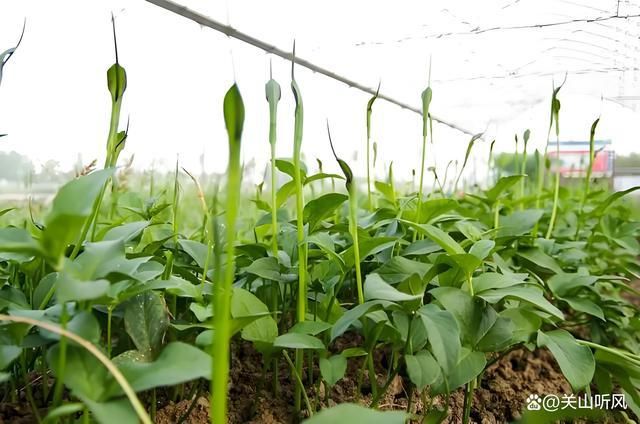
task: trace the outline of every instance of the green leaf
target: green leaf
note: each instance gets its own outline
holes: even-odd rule
[[[22,351],[22,348],[18,346],[6,345],[0,345],[0,370],[6,369],[14,360],[18,358]]]
[[[53,422],[60,422],[59,420],[63,417],[80,412],[84,409],[83,403],[68,403],[52,409],[43,420],[42,423],[45,424]]]
[[[565,319],[563,313],[546,299],[544,297],[540,289],[533,286],[515,286],[506,288],[487,290],[477,295],[492,304],[498,302],[504,298],[512,298],[528,302],[536,306],[543,311],[552,315],[561,320]]]
[[[478,376],[483,371],[486,364],[485,354],[481,352],[477,352],[464,348],[461,350],[461,356],[459,361],[450,373],[446,376],[449,390],[453,391],[457,388],[469,382]]]
[[[510,188],[527,175],[513,175],[500,178],[497,182],[494,187],[486,191],[486,195],[488,199],[492,202],[494,202],[503,194]]]
[[[391,305],[391,303],[380,300],[369,301],[359,305],[345,312],[336,322],[331,330],[331,341],[343,334],[350,327],[363,316],[373,309],[381,307],[387,307]]]
[[[263,257],[265,258],[260,258],[252,262],[248,267],[244,268],[244,272],[255,275],[264,279],[276,281],[281,281],[282,277],[280,273],[280,266],[277,259],[273,257]]]
[[[409,377],[419,391],[423,391],[425,387],[435,383],[440,375],[440,368],[438,364],[431,354],[427,351],[423,350],[414,355],[405,355],[405,359],[407,370]]]
[[[458,288],[450,287],[440,287],[429,291],[446,310],[452,313],[458,325],[463,341],[473,347],[483,338],[494,324],[497,318],[497,314],[493,308],[477,297],[472,297],[467,293]]]
[[[72,317],[70,321],[67,324],[67,330],[68,330],[78,335],[84,339],[92,343],[97,344],[100,342],[101,334],[101,330],[100,325],[96,317],[90,311],[81,311]],[[61,336],[59,334],[50,332],[44,329],[40,329],[40,334],[44,337],[51,340],[60,340]]]
[[[397,239],[394,237],[377,237],[373,238],[359,238],[359,243],[358,243],[361,261],[364,261],[366,257],[373,255],[391,247],[397,243]],[[353,246],[351,246],[343,252],[342,256],[347,269],[353,267],[355,263],[354,257]]]
[[[432,223],[438,220],[438,218],[453,210],[458,206],[458,201],[451,199],[429,199],[422,202],[420,206],[420,222],[417,221],[417,207],[415,210],[411,209],[407,210],[403,216],[417,224],[427,224]]]
[[[429,304],[422,307],[418,312],[427,332],[427,336],[434,356],[445,373],[449,374],[457,364],[460,353],[461,346],[460,339],[460,332],[454,316],[450,312],[442,310],[433,304]]]
[[[67,346],[65,368],[63,380],[65,386],[70,389],[73,394],[79,397],[85,402],[89,399],[97,402],[106,400],[109,396],[108,391],[119,390],[119,386],[115,382],[106,369],[94,356],[81,347],[71,345]],[[47,362],[57,377],[59,374],[59,344],[48,349],[47,354]]]
[[[59,303],[71,301],[84,301],[96,299],[105,295],[109,289],[110,285],[109,281],[105,279],[101,279],[92,281],[84,281],[76,279],[68,273],[62,271],[58,276],[55,287],[56,287],[56,298]]]
[[[9,227],[5,228],[0,228],[0,258],[7,260],[14,260],[20,262],[26,262],[31,259],[34,255],[41,253],[39,245],[33,238],[29,232],[22,228]]]
[[[326,409],[304,421],[304,424],[325,424],[348,423],[387,424],[404,424],[409,415],[404,412],[396,411],[389,411],[385,412],[350,403],[343,403],[331,408]]]
[[[525,259],[539,267],[541,267],[554,272],[555,273],[562,273],[563,271],[554,258],[548,255],[538,248],[531,248],[527,249],[523,249],[516,252],[517,255]]]
[[[144,229],[150,225],[150,221],[137,221],[115,227],[110,229],[104,236],[101,240],[120,240],[125,243],[130,241],[137,237],[141,234]]]
[[[292,179],[295,178],[295,167],[293,161],[286,159],[276,159],[275,164],[277,169],[284,174],[289,175]],[[300,171],[301,175],[301,180],[304,180],[306,177],[306,169],[305,165],[301,163],[301,167]]]
[[[598,207],[593,210],[592,214],[596,216],[602,216],[605,212],[609,206],[622,197],[635,191],[640,189],[640,186],[636,186],[626,190],[617,192],[611,195],[606,199],[603,202],[599,203]]]
[[[375,271],[376,273],[382,277],[387,283],[394,284],[405,280],[412,275],[416,274],[423,278],[431,267],[431,265],[406,258],[402,256],[395,256]]]
[[[277,347],[295,349],[301,349],[324,350],[325,347],[321,340],[313,336],[299,333],[286,333],[276,338],[273,344]]]
[[[211,359],[210,355],[195,347],[181,342],[173,342],[166,345],[156,360],[148,363],[140,362],[125,362],[118,367],[136,392],[147,390],[155,387],[172,386],[201,378],[209,379],[211,375]],[[110,395],[120,394],[119,385],[116,391],[111,391]]]
[[[305,205],[303,214],[304,222],[309,224],[309,231],[312,232],[322,220],[333,215],[334,211],[348,199],[348,196],[338,193],[328,193],[310,201]]]
[[[514,323],[514,327],[512,333],[512,342],[516,343],[520,342],[527,343],[531,341],[533,335],[535,335],[542,325],[542,318],[534,312],[525,308],[508,308],[500,313],[500,317],[505,317]]]
[[[538,331],[537,345],[541,347],[546,347],[551,351],[558,363],[564,375],[572,387],[574,391],[578,391],[589,385],[593,378],[595,370],[595,362],[593,354],[590,348],[579,344],[571,334],[565,330],[560,329],[547,332]]]
[[[469,251],[470,254],[476,257],[481,260],[483,260],[488,257],[491,252],[495,246],[495,242],[492,240],[483,240],[478,241],[474,243]]]
[[[307,334],[315,336],[333,327],[328,323],[320,321],[302,321],[295,324],[288,332],[296,333]]]
[[[140,294],[129,300],[125,308],[124,319],[125,328],[132,340],[138,350],[146,355],[153,358],[159,352],[164,336],[169,324],[168,313],[163,298],[157,293],[153,291],[149,291]]]
[[[184,239],[179,239],[178,243],[183,250],[194,260],[200,268],[204,268],[207,256],[207,252],[208,248],[207,245],[197,241]]]
[[[524,283],[524,279],[515,274],[509,275],[502,274],[491,272],[485,272],[473,278],[473,285],[476,295],[488,290],[498,288],[505,288]]]
[[[514,212],[506,216],[500,218],[499,226],[497,237],[516,237],[524,235],[530,232],[539,221],[543,215],[543,211],[536,209],[528,209],[526,210]]]
[[[592,286],[599,278],[595,276],[573,273],[564,273],[564,272],[551,276],[547,282],[547,285],[554,295],[561,297],[566,295],[580,288]]]
[[[366,300],[385,300],[395,302],[410,301],[422,298],[422,294],[412,295],[400,291],[387,283],[377,274],[374,273],[367,275],[364,286],[364,295]]]
[[[347,361],[345,357],[339,354],[338,355],[334,355],[328,358],[320,358],[319,363],[319,367],[323,378],[329,386],[333,386],[341,379],[342,379],[346,371],[347,365]]]
[[[516,327],[514,323],[511,319],[503,317],[498,317],[495,321],[493,325],[485,335],[480,339],[475,347],[476,350],[483,352],[498,352],[515,343],[513,338]]]
[[[416,225],[418,224],[408,223],[414,228],[435,242],[445,250],[449,255],[460,254],[464,254],[466,253],[462,247],[452,238],[445,232],[434,226],[428,224]]]
[[[82,176],[64,185],[58,192],[52,202],[51,210],[45,220],[45,227],[41,243],[44,250],[54,258],[59,258],[70,243],[76,241],[86,220],[92,212],[94,204],[102,189],[114,172],[116,168],[108,168]]]

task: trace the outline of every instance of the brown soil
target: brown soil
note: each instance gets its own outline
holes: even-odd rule
[[[490,366],[483,375],[475,391],[471,416],[472,422],[480,424],[499,424],[512,422],[519,417],[529,394],[569,394],[571,390],[551,354],[545,350],[530,352],[523,348],[509,353]],[[296,422],[293,405],[294,387],[287,363],[283,360],[279,360],[279,390],[276,396],[272,391],[272,371],[267,371],[263,376],[262,357],[247,341],[233,344],[229,392],[229,423],[270,424],[280,423],[287,424]],[[370,382],[365,374],[361,386],[362,395],[358,398],[358,378],[361,360],[352,357],[345,377],[326,394],[327,389],[321,385],[316,397],[316,384],[320,371],[315,367],[313,371],[314,384],[310,383],[307,373],[302,375],[311,403],[318,401],[318,409],[344,402],[356,402],[369,406],[372,399]],[[155,422],[159,424],[175,424],[191,407],[191,413],[183,422],[193,424],[205,424],[210,422],[208,394],[203,392],[197,399],[186,399],[175,403],[169,400],[169,393],[158,392],[159,406]],[[409,381],[404,376],[396,376],[378,406],[383,410],[407,409]],[[0,424],[17,423],[24,424],[36,422],[22,393],[18,404],[0,403]],[[449,415],[444,422],[448,424],[459,424],[462,420],[464,395],[461,389],[452,394],[449,400]],[[388,358],[387,352],[379,351],[375,357],[378,386],[385,383]],[[336,350],[363,344],[357,335],[336,341]],[[423,413],[423,402],[415,392],[412,397],[412,412],[419,415]],[[443,409],[445,400],[438,396],[433,401],[433,406]],[[147,396],[142,395],[143,402],[149,400]],[[184,392],[189,392],[192,387],[186,387]]]
[[[507,423],[517,419],[524,408],[526,397],[530,394],[558,394],[571,393],[571,389],[550,353],[545,350],[529,351],[522,349],[509,353],[487,369],[474,393],[474,399],[471,417],[473,422],[482,424]],[[285,363],[280,364],[280,391],[276,397],[270,387],[260,387],[262,379],[261,356],[247,343],[240,343],[234,350],[230,389],[229,422],[233,424],[246,423],[255,424],[294,423],[294,414],[292,403],[294,386],[289,377],[289,371]],[[345,377],[331,390],[329,402],[319,402],[324,407],[344,402],[358,402],[368,406],[371,402],[371,385],[365,375],[362,385],[363,396],[356,398],[359,360],[351,359]],[[387,393],[378,405],[382,410],[406,409],[408,400],[407,395],[408,381],[398,375],[390,385]],[[172,423],[189,407],[190,401],[184,401],[177,404],[171,404],[158,411],[157,423]],[[453,424],[462,423],[464,393],[460,390],[452,394],[450,401],[450,413],[444,423]],[[194,424],[209,423],[208,402],[200,402],[186,422]],[[377,359],[379,385],[383,384],[386,377],[384,373],[386,358],[382,352]],[[418,395],[414,393],[412,401],[412,412],[422,414],[423,405]],[[315,387],[307,383],[309,376],[303,375],[311,403],[315,401]],[[432,405],[442,408],[444,399],[435,398]],[[324,400],[325,388],[320,387],[320,397]],[[271,380],[272,373],[267,371],[267,386]],[[342,342],[344,347],[356,343]],[[314,379],[318,377],[316,368]]]

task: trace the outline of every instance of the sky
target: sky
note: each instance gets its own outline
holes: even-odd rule
[[[531,147],[543,149],[546,144],[552,86],[568,78],[561,92],[561,140],[587,140],[591,123],[601,117],[597,138],[610,139],[619,155],[639,150],[640,121],[639,51],[640,5],[633,0],[550,0],[372,1],[327,1],[321,2],[238,0],[178,0],[186,6],[290,52],[295,38],[297,55],[371,87],[381,82],[382,92],[419,107],[421,91],[428,85],[431,62],[432,113],[484,137],[476,146],[468,174],[483,174],[490,141],[496,139],[496,150],[512,151],[516,134],[532,129]],[[279,105],[278,156],[290,156],[293,143],[293,98],[290,87],[290,63],[141,0],[3,0],[0,4],[0,50],[11,47],[20,35],[24,18],[28,21],[22,45],[6,67],[0,91],[0,133],[9,133],[0,143],[0,149],[28,154],[38,165],[53,159],[68,169],[81,157],[84,163],[103,160],[109,121],[110,103],[105,71],[115,61],[110,16],[115,14],[120,61],[128,76],[121,127],[130,119],[129,137],[122,159],[133,155],[136,168],[171,167],[177,157],[186,168],[200,173],[200,157],[204,154],[205,171],[224,172],[227,153],[221,101],[227,89],[237,80],[246,107],[243,158],[255,182],[260,181],[268,155],[268,110],[264,90],[271,66],[284,94]],[[303,152],[310,165],[320,158],[327,168],[337,170],[330,152],[325,126],[328,119],[339,155],[352,162],[355,172],[363,175],[366,140],[365,109],[369,95],[299,67],[295,70],[305,109]],[[397,176],[407,179],[418,163],[422,139],[420,115],[380,100],[373,106],[372,137],[379,147],[375,175],[383,177],[392,161]],[[427,154],[427,162],[442,171],[450,160],[462,161],[470,136],[437,124]],[[585,24],[579,20],[616,16],[637,16],[609,19]],[[544,28],[526,28],[542,23],[555,23]]]

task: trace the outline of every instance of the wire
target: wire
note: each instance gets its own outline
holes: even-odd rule
[[[186,7],[169,0],[145,0],[148,2],[184,17],[204,26],[208,27],[224,34],[229,37],[237,39],[269,53],[289,61],[294,59],[293,54],[280,49],[273,45],[267,43],[248,34],[239,31],[228,25],[223,24]],[[375,88],[368,87],[338,74],[330,70],[323,68],[297,56],[295,58],[296,64],[304,67],[314,72],[321,74],[364,92],[374,95],[376,92]],[[378,94],[379,98],[416,113],[422,115],[421,109],[398,100],[381,93]],[[474,132],[458,125],[432,115],[432,120],[469,135],[474,135]]]

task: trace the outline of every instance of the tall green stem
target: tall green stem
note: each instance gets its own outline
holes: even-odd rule
[[[235,268],[235,259],[234,244],[236,233],[236,220],[238,211],[241,186],[241,167],[240,162],[241,138],[244,120],[244,105],[238,88],[235,83],[228,91],[224,99],[224,117],[229,139],[229,160],[227,172],[226,225],[226,262],[222,279],[220,270],[216,268],[215,303],[214,317],[215,339],[213,345],[212,391],[212,401],[211,422],[217,424],[226,422],[229,367],[231,327],[230,307]]]
[[[353,247],[356,277],[358,300],[359,304],[364,303],[363,287],[360,262],[360,256],[358,236],[357,205],[357,198],[355,190],[355,185],[351,183],[349,191],[349,199],[350,219],[349,223],[350,231],[353,241]]]
[[[278,258],[278,245],[277,236],[278,232],[277,211],[276,168],[275,162],[276,158],[277,122],[277,104],[281,97],[281,90],[279,84],[271,77],[265,86],[266,96],[269,106],[269,118],[270,122],[269,131],[269,137],[271,161],[271,201],[272,235],[271,245],[274,258]]]
[[[432,90],[430,86],[431,74],[431,65],[429,65],[428,87],[421,93],[422,105],[422,144],[421,161],[419,185],[417,200],[418,201],[416,213],[416,222],[421,223],[421,214],[423,190],[426,154],[427,138],[429,126],[429,109],[432,98]],[[415,231],[413,235],[413,240],[417,239],[417,231]]]
[[[366,115],[366,135],[367,139],[366,150],[366,162],[367,168],[366,173],[367,177],[368,207],[371,212],[373,209],[373,204],[371,186],[371,180],[370,176],[371,166],[370,156],[371,146],[371,125],[372,107],[379,94],[380,82],[374,96],[369,100],[367,104]]]
[[[295,56],[295,44],[294,42],[293,52],[294,60],[292,61],[291,76],[291,86],[295,101],[294,140],[293,158],[294,164],[294,182],[296,194],[296,216],[297,238],[298,260],[298,282],[297,305],[297,322],[304,322],[306,315],[306,304],[307,286],[306,282],[307,264],[307,246],[305,242],[303,213],[304,209],[303,190],[303,185],[301,177],[301,148],[303,129],[303,105],[300,91],[294,76]],[[297,350],[295,355],[296,369],[298,374],[302,374],[303,359],[302,350]],[[295,411],[299,412],[301,405],[301,391],[299,386],[296,386],[294,396]]]

